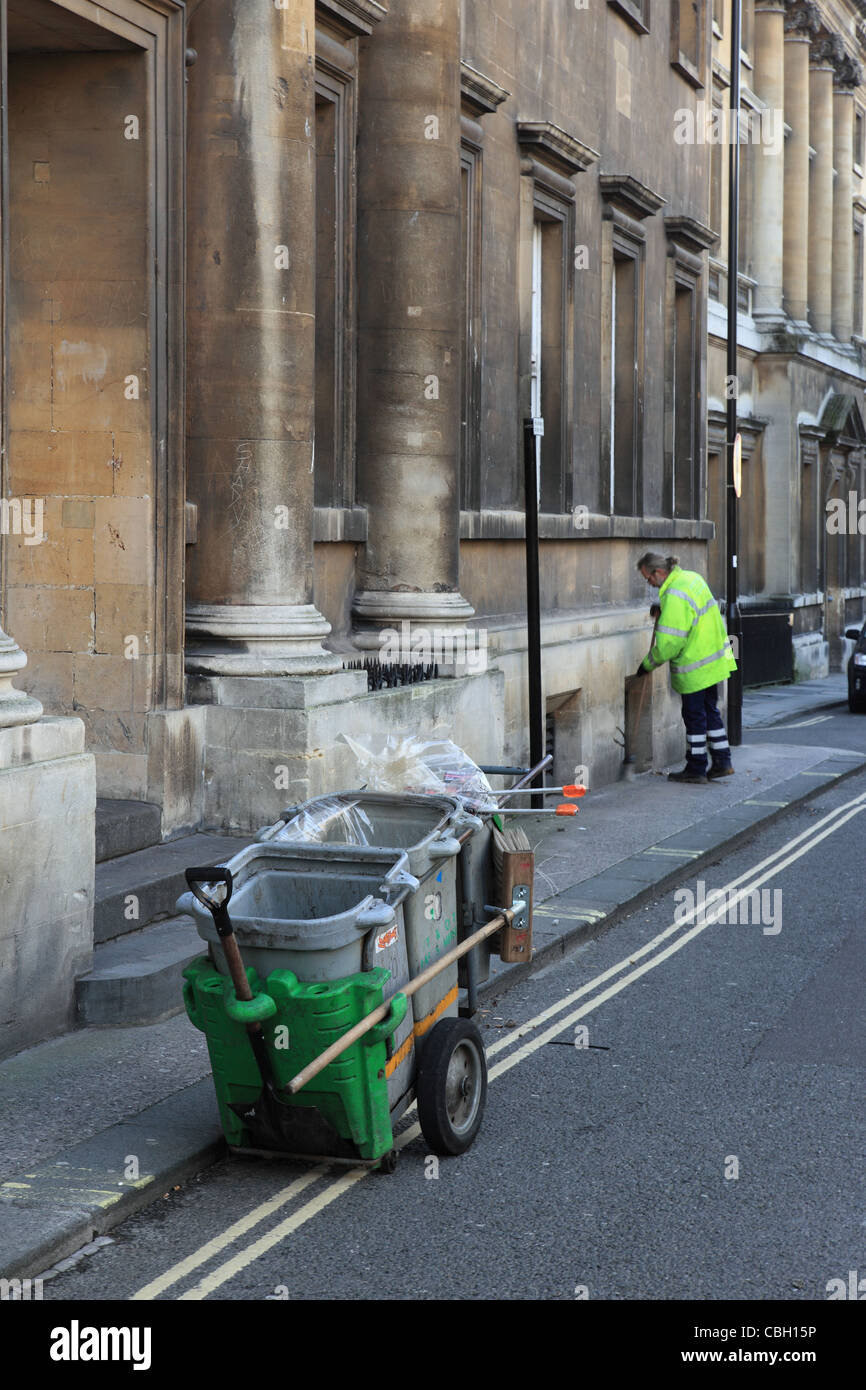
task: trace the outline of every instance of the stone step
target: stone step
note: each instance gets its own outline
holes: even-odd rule
[[[132,853],[96,866],[94,921],[94,944],[98,945],[130,933],[137,932],[155,920],[175,915],[177,897],[187,889],[183,871],[188,867],[215,864],[230,858],[252,839],[249,835],[234,836],[197,833]]]
[[[147,848],[159,843],[161,838],[161,812],[157,805],[150,803],[109,798],[97,798],[96,809],[96,862],[100,863]]]
[[[176,916],[95,947],[92,972],[76,981],[77,1020],[80,1026],[93,1025],[131,1026],[157,1023],[182,1011],[182,969],[193,959],[206,951],[207,945],[199,938],[192,917]]]

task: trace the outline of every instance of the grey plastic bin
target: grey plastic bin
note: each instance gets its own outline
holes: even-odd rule
[[[249,845],[227,862],[235,882],[230,915],[245,964],[254,967],[263,979],[275,968],[291,970],[306,984],[338,979],[364,969],[364,939],[372,931],[382,938],[396,923],[403,941],[402,904],[407,894],[417,886],[404,852],[362,847],[345,847],[341,853],[329,848],[295,842]],[[211,913],[189,892],[178,898],[177,910],[193,916],[200,936],[214,948],[219,940]],[[210,951],[219,971],[228,974],[222,950]],[[396,974],[387,958],[375,960]]]
[[[403,988],[410,978],[403,901],[417,886],[417,879],[408,872],[408,860],[404,851],[364,847],[321,847],[307,843],[251,844],[227,861],[234,883],[230,915],[245,967],[253,967],[264,981],[273,970],[290,970],[304,983],[322,983],[383,966],[392,975],[384,993],[386,1000]],[[389,1109],[398,1114],[411,1097],[415,1071],[412,1040],[414,1032],[414,1002],[410,997],[405,1017],[393,1037],[387,1069]],[[217,969],[228,977],[228,969],[211,913],[188,891],[178,899],[177,910],[191,915]]]
[[[322,829],[325,842],[291,841],[291,820],[304,812],[313,817],[323,810],[340,805],[357,808],[370,823],[369,833],[382,853],[386,846],[393,852],[405,850],[409,871],[420,883],[404,901],[409,973],[414,978],[458,943],[459,920],[456,866],[461,847],[457,837],[469,828],[480,832],[482,821],[468,812],[459,799],[442,795],[348,791],[308,801],[285,811],[281,821],[259,832],[259,841],[265,844],[305,844],[332,852],[345,834],[347,822],[338,815],[327,820]],[[458,968],[454,962],[413,996],[416,1046],[422,1048],[424,1035],[440,1017],[457,1016]],[[352,856],[362,853],[363,846],[345,846]]]

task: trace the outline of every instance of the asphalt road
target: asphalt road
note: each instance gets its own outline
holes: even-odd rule
[[[44,1286],[45,1299],[287,1300],[340,1299],[827,1300],[829,1282],[866,1268],[866,1173],[862,1160],[866,1044],[863,856],[866,774],[789,813],[703,873],[704,892],[732,883],[764,893],[728,908],[729,921],[681,916],[699,901],[700,885],[684,873],[678,898],[671,892],[509,992],[480,1017],[492,1072],[485,1121],[473,1148],[461,1158],[432,1161],[424,1141],[409,1129],[393,1176],[230,1158],[116,1228],[111,1242]],[[866,721],[842,711],[816,723],[746,734],[747,741],[773,739],[866,749]]]
[[[866,750],[866,714],[850,714],[846,703],[819,710],[798,714],[778,724],[744,731],[743,744],[755,743],[794,744],[806,746],[823,745],[860,751]]]

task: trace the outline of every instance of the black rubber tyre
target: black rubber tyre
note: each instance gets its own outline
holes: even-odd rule
[[[435,1153],[448,1156],[464,1153],[473,1142],[480,1128],[487,1097],[487,1065],[483,1042],[477,1025],[468,1019],[450,1017],[438,1021],[424,1042],[416,1079],[416,1090],[419,1121],[425,1140]]]
[[[862,699],[856,698],[849,694],[848,700],[849,712],[854,713],[862,713],[866,712],[866,703],[864,703]]]
[[[392,1149],[382,1156],[377,1167],[373,1169],[374,1173],[391,1176],[396,1170],[398,1155],[396,1149]]]

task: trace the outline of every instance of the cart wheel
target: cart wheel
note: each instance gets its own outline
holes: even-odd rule
[[[482,1037],[476,1024],[465,1018],[446,1018],[437,1023],[424,1043],[416,1080],[418,1115],[424,1138],[436,1154],[457,1155],[467,1150],[473,1142],[481,1125],[487,1095],[487,1063]]]
[[[397,1164],[398,1154],[396,1149],[392,1149],[383,1155],[374,1171],[383,1174],[390,1175],[395,1172]]]

